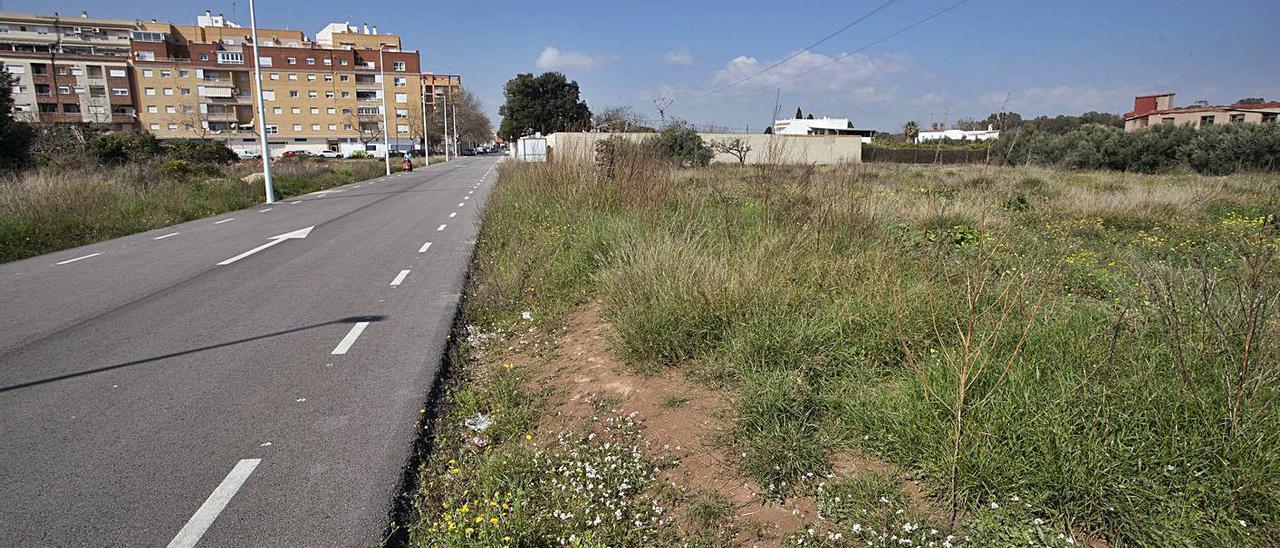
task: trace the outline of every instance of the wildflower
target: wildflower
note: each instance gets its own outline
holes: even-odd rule
[[[990,508],[993,509],[997,509],[1000,507],[999,504],[993,501],[993,502],[990,503]]]

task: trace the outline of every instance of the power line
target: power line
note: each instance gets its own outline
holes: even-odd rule
[[[752,75],[724,86],[705,92],[706,93],[716,93],[736,86],[760,76],[823,43],[831,39],[885,9],[900,0],[888,0],[882,4],[815,42],[789,55],[758,72]]]

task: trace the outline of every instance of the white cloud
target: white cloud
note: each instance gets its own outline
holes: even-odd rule
[[[537,68],[548,70],[556,70],[573,69],[589,71],[602,66],[606,61],[605,56],[595,56],[580,52],[564,51],[552,46],[548,46],[539,54],[536,64]]]
[[[994,91],[982,94],[979,98],[979,103],[996,109],[1007,103],[1006,109],[1025,115],[1056,114],[1077,114],[1089,111],[1097,111],[1118,113],[1128,111],[1132,105],[1133,97],[1141,92],[1142,86],[1126,86],[1111,88],[1102,88],[1087,86],[1060,85],[1045,87],[1031,87],[1020,90]]]
[[[694,64],[694,58],[692,54],[686,51],[669,51],[664,54],[662,58],[665,63],[672,65],[685,66],[689,66]]]
[[[882,83],[886,75],[905,71],[906,57],[901,55],[889,55],[874,59],[864,54],[838,55],[832,56],[806,51],[802,51],[789,61],[758,76],[752,77],[777,61],[771,60],[761,61],[749,56],[740,56],[728,62],[725,67],[717,71],[713,78],[713,86],[725,86],[746,80],[733,88],[779,88],[788,92],[820,92],[836,94],[844,92],[862,99],[877,98],[882,94],[876,92],[876,84]],[[732,88],[724,93],[733,93]]]

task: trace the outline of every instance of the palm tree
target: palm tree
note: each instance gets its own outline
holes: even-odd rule
[[[919,127],[916,121],[913,120],[906,123],[903,128],[903,133],[909,142],[915,142],[919,134]]]

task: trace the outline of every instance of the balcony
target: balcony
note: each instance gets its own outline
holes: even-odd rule
[[[212,86],[200,85],[197,89],[198,93],[201,97],[214,98],[232,98],[235,94],[234,90],[230,85],[224,86]]]
[[[227,105],[252,105],[254,99],[252,94],[247,92],[241,92],[225,97],[213,96],[202,97],[203,102],[208,104]]]
[[[203,115],[209,122],[236,122],[240,120],[237,113],[233,111],[230,112],[209,112]]]

